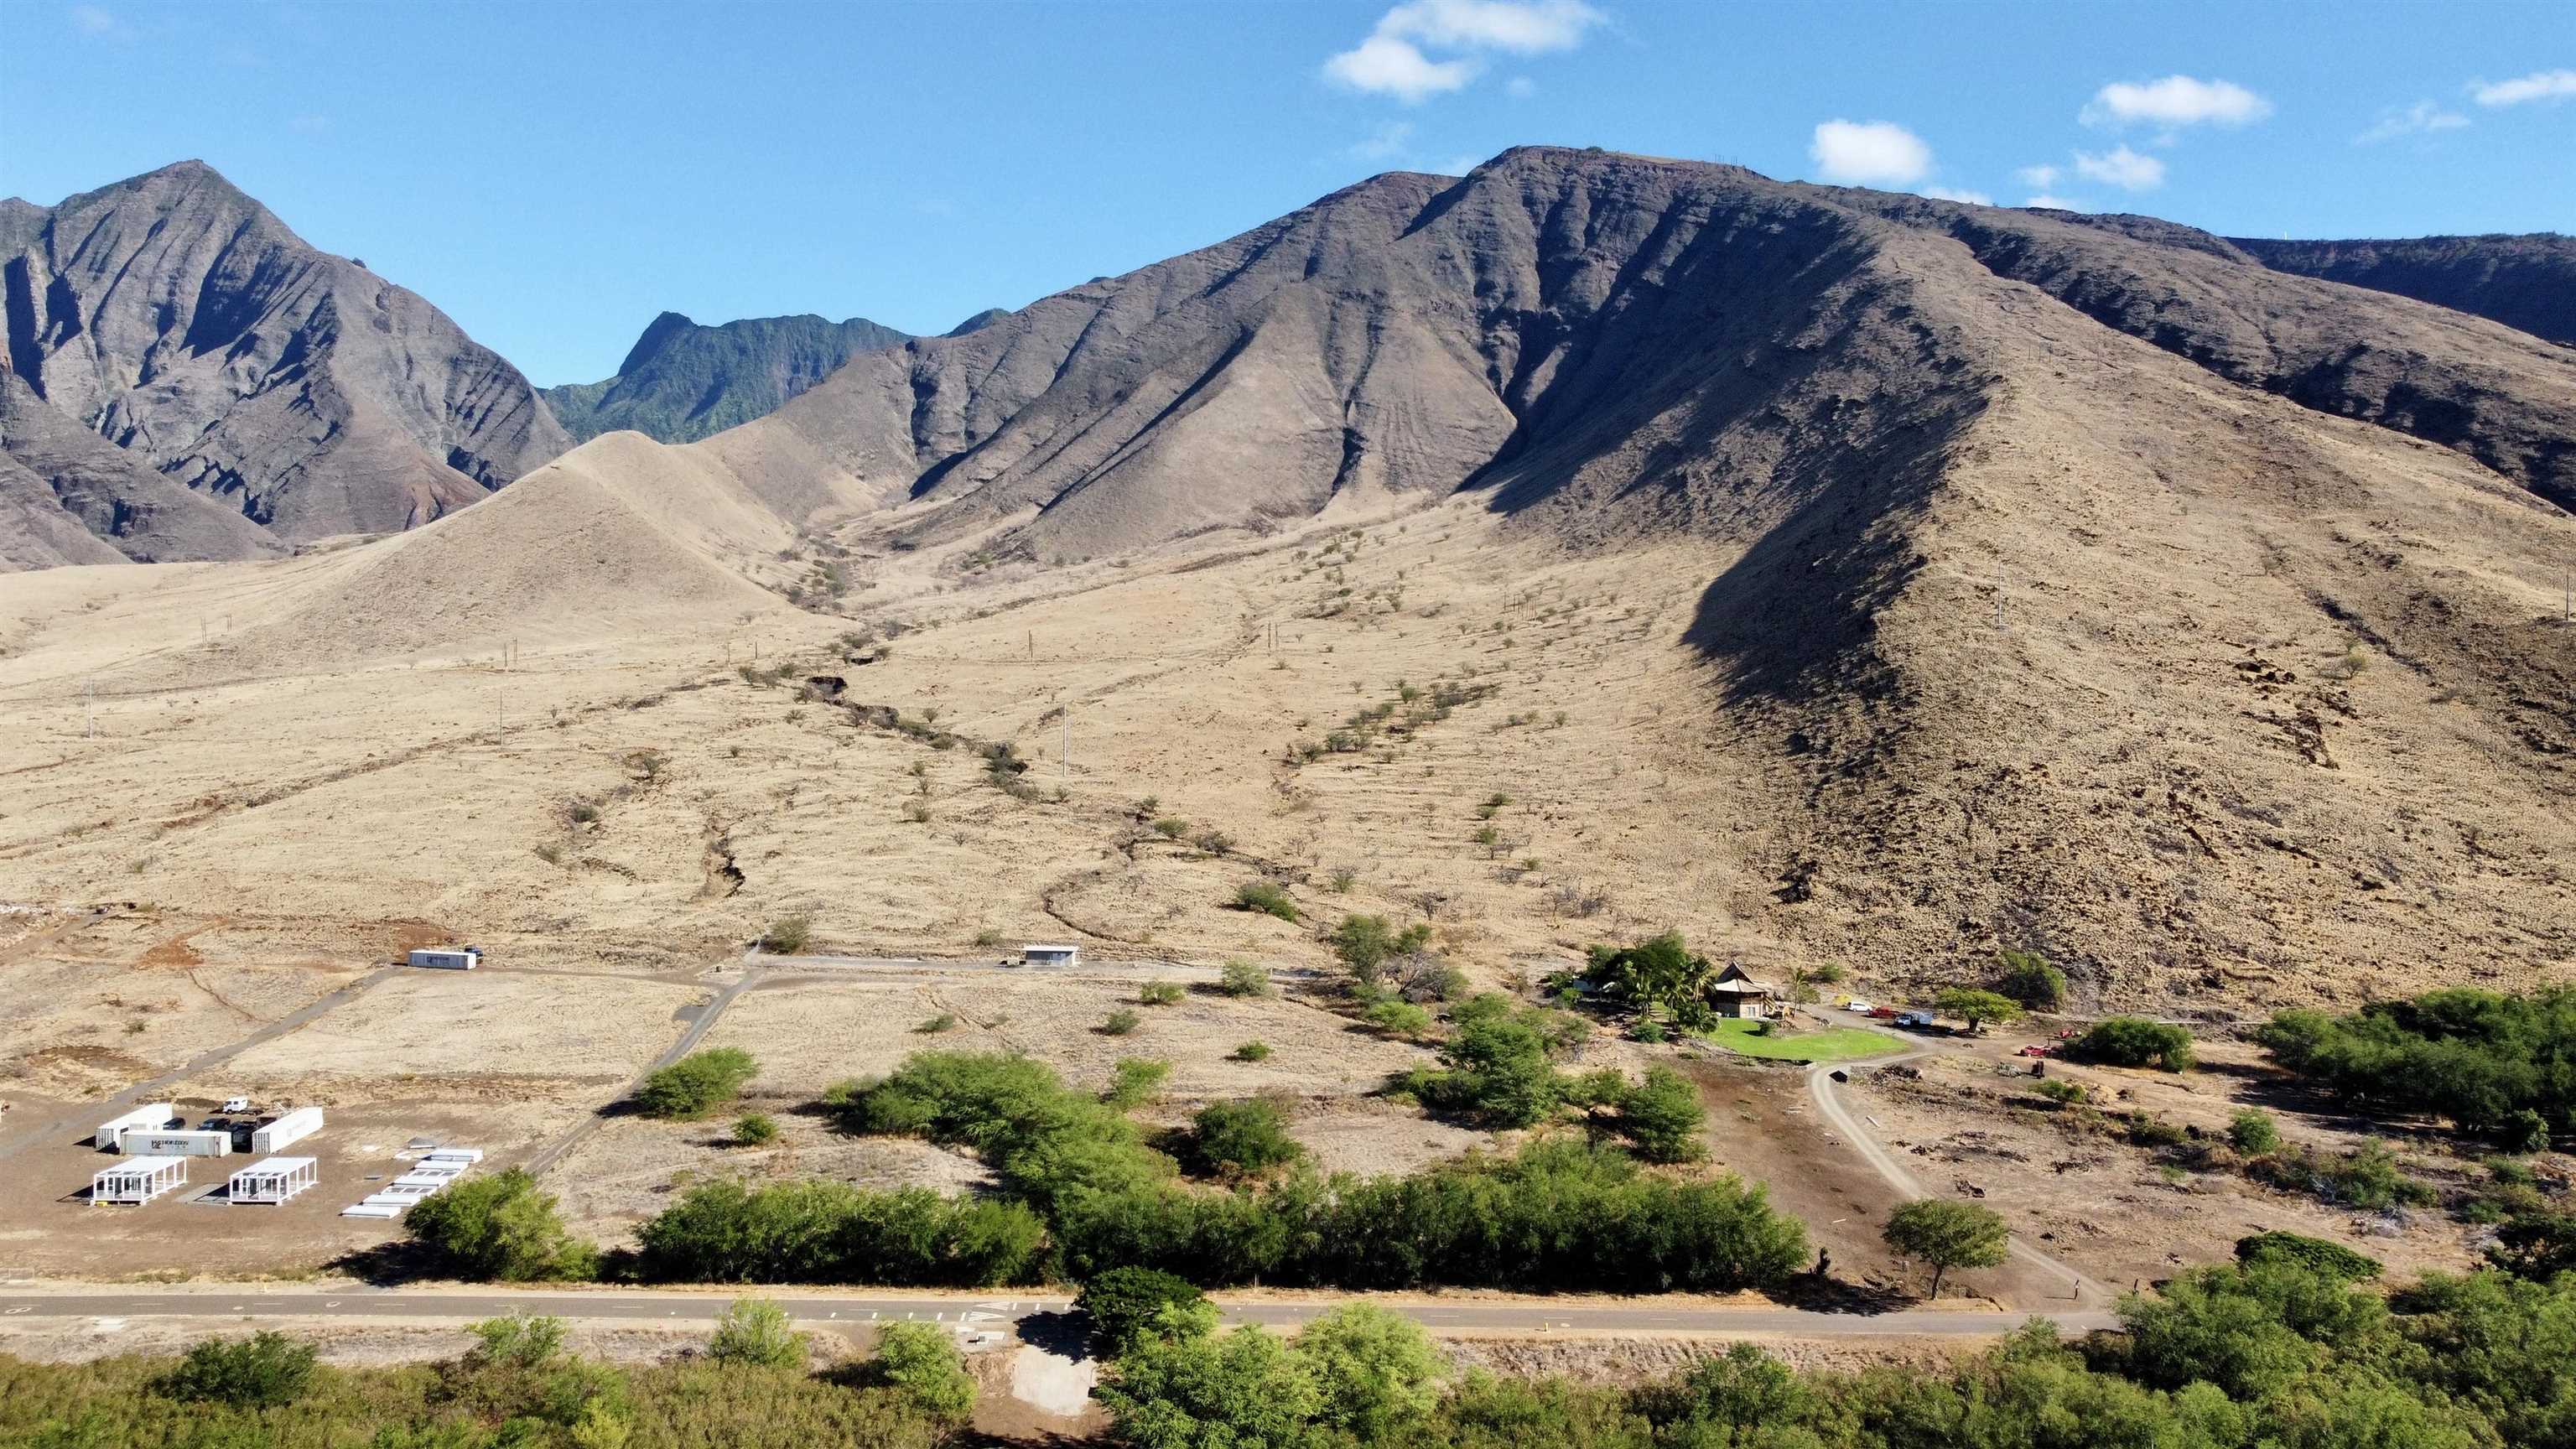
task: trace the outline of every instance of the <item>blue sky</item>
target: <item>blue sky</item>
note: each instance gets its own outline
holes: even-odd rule
[[[884,5],[329,4],[7,0],[0,7],[0,191],[43,203],[192,155],[209,161],[312,241],[421,292],[543,384],[605,377],[652,315],[667,307],[706,321],[807,310],[926,331],[1226,237],[1380,169],[1455,170],[1516,143],[1555,143],[1737,162],[1773,176],[2152,213],[2229,234],[2339,236],[2576,229],[2576,4],[1645,4],[1595,0],[1413,0],[1400,4],[929,3]]]

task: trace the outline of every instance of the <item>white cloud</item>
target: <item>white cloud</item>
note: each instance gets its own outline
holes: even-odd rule
[[[1857,123],[1839,119],[1817,125],[1809,153],[1824,179],[1835,182],[1908,184],[1919,180],[1931,170],[1932,152],[1926,143],[1905,128],[1888,122]]]
[[[1358,47],[1329,57],[1323,69],[1328,78],[1363,92],[1390,95],[1411,104],[1464,88],[1485,70],[1481,52],[1535,55],[1574,48],[1606,16],[1581,0],[1409,0],[1388,10]],[[1524,97],[1535,88],[1523,77],[1506,85],[1511,94]]]
[[[1431,168],[1432,174],[1443,175],[1465,176],[1491,158],[1472,154],[1461,154]]]
[[[2109,84],[2101,88],[2079,115],[2086,125],[2116,127],[2136,123],[2151,123],[2170,127],[2207,123],[2239,125],[2263,119],[2272,112],[2271,102],[2243,87],[2224,80],[2204,81],[2180,74],[2149,82]]]
[[[1993,205],[1992,195],[1978,191],[1931,186],[1920,188],[1918,194],[1930,198],[1977,205]]]
[[[1438,49],[1499,50],[1525,55],[1570,49],[1580,44],[1586,30],[1606,17],[1581,0],[1410,0],[1389,10],[1376,26],[1375,35],[1418,41]]]
[[[2022,204],[2026,207],[2076,211],[2087,210],[2080,202],[2057,196],[2043,193],[2031,196]]]
[[[2038,164],[2025,167],[2016,172],[2016,178],[2032,188],[2044,191],[2054,186],[2064,174],[2061,168],[2048,164]]]
[[[1515,76],[1505,83],[1505,92],[1511,97],[1517,99],[1527,99],[1536,94],[1537,86],[1534,80],[1526,76]]]
[[[2444,109],[2434,101],[2424,100],[2410,106],[2384,110],[2375,124],[2355,138],[2355,144],[2374,144],[2405,135],[2463,128],[2471,123],[2466,116]]]
[[[1434,95],[1455,91],[1469,84],[1482,68],[1480,63],[1471,59],[1432,61],[1409,41],[1374,34],[1354,49],[1331,56],[1324,67],[1327,76],[1360,91],[1391,95],[1409,103],[1418,103]]]
[[[1357,159],[1375,161],[1384,160],[1403,154],[1409,145],[1414,128],[1410,122],[1391,122],[1380,126],[1367,137],[1348,148],[1350,155]]]
[[[2079,151],[2073,154],[2075,172],[2082,177],[2134,191],[2154,188],[2162,184],[2166,175],[2165,163],[2160,159],[2135,152],[2124,144],[2107,153],[2098,155]]]
[[[2473,86],[2473,97],[2480,105],[2494,107],[2519,104],[2537,100],[2556,101],[2576,96],[2576,70],[2561,69],[2541,72],[2503,82]]]

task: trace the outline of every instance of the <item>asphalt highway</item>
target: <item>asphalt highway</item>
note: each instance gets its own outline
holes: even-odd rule
[[[338,1319],[429,1323],[479,1320],[520,1311],[586,1321],[712,1322],[733,1300],[732,1294],[605,1290],[496,1292],[486,1290],[197,1288],[148,1291],[101,1288],[0,1291],[0,1318],[224,1318],[238,1320]],[[1425,1300],[1371,1299],[1413,1318],[1435,1334],[1550,1332],[1609,1334],[1736,1334],[1792,1337],[1987,1336],[2010,1332],[2027,1316],[1987,1311],[1914,1310],[1877,1314],[1824,1312],[1780,1307],[1656,1306],[1533,1299]],[[1031,1316],[1070,1310],[1068,1297],[876,1296],[786,1292],[770,1296],[801,1323],[856,1326],[874,1320],[918,1318],[998,1331]],[[1299,1325],[1347,1300],[1233,1301],[1217,1298],[1227,1321],[1275,1326]],[[2041,1313],[2071,1334],[2114,1325],[2113,1314],[2096,1310]]]

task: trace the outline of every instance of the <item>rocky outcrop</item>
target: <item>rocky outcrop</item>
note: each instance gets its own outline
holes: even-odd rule
[[[624,428],[667,442],[692,441],[765,415],[822,380],[858,353],[903,345],[910,335],[860,317],[836,323],[814,315],[743,319],[709,328],[675,312],[665,312],[646,328],[613,377],[596,383],[563,385],[543,390],[550,407],[576,442]]]
[[[243,557],[299,540],[405,529],[472,503],[569,447],[569,441],[521,374],[425,301],[349,260],[318,251],[202,162],[189,161],[42,208],[14,201],[0,211],[0,290],[5,290],[7,369],[33,405],[49,409],[169,483],[248,521],[250,532],[178,519],[190,510],[91,452],[67,474],[64,449],[12,455],[95,527],[121,502],[166,522],[112,537],[130,555]]]

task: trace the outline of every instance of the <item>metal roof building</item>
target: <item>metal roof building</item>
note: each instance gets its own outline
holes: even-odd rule
[[[317,1184],[318,1173],[314,1157],[268,1157],[234,1172],[229,1179],[227,1201],[233,1204],[282,1204]]]

